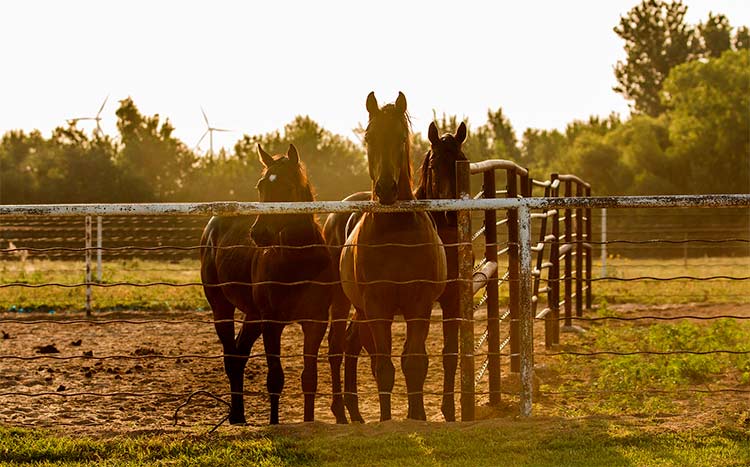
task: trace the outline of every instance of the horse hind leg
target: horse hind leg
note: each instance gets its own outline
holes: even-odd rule
[[[345,410],[345,398],[342,394],[341,371],[341,366],[344,359],[346,334],[347,334],[346,323],[350,308],[350,303],[340,287],[334,293],[333,301],[331,307],[331,326],[328,334],[329,354],[329,362],[331,370],[332,388],[333,395],[332,399],[331,410],[339,424],[346,424],[347,420]]]
[[[417,318],[407,319],[407,335],[401,362],[402,370],[405,377],[408,395],[408,412],[407,419],[426,420],[426,414],[424,408],[423,390],[428,368],[428,361],[425,344],[429,328],[429,310],[427,314],[419,314]]]
[[[279,423],[279,405],[280,397],[284,384],[284,374],[280,359],[281,345],[281,334],[285,325],[274,323],[265,323],[262,331],[268,369],[267,378],[267,389],[270,400],[270,419],[269,423],[273,425]]]

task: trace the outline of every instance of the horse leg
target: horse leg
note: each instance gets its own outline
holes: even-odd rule
[[[284,374],[280,358],[281,334],[285,325],[276,323],[265,323],[262,331],[268,369],[267,378],[267,392],[268,390],[271,405],[270,412],[270,424],[279,424],[279,403],[280,397],[284,384]]]
[[[243,376],[247,358],[238,357],[240,353],[237,349],[233,319],[235,307],[222,295],[212,290],[206,294],[212,309],[214,320],[214,326],[222,346],[224,356],[223,358],[224,368],[230,384],[231,401],[229,417],[230,424],[246,424],[244,410],[243,387]]]
[[[407,330],[406,341],[404,345],[404,353],[401,359],[402,370],[405,377],[408,395],[408,413],[407,418],[419,420],[426,420],[423,397],[423,388],[427,373],[428,363],[425,344],[429,328],[429,311],[425,314],[420,314],[417,319],[407,319]]]
[[[345,401],[342,395],[341,372],[341,366],[344,356],[346,333],[346,322],[350,308],[350,303],[340,286],[335,289],[331,309],[331,326],[328,334],[329,354],[329,362],[331,370],[332,389],[333,395],[331,410],[336,418],[336,422],[342,424],[348,423],[345,412]]]
[[[326,332],[327,324],[325,323],[304,321],[302,324],[302,328],[304,336],[304,366],[301,377],[302,390],[304,395],[304,422],[310,422],[314,421],[314,408],[318,377],[317,366],[318,354],[320,346]]]
[[[395,374],[395,368],[391,359],[392,345],[392,331],[391,333],[392,320],[388,319],[383,319],[383,314],[366,312],[367,319],[370,320],[369,326],[375,346],[375,374],[379,393],[380,413],[380,421],[391,420],[391,395],[394,384]]]
[[[365,423],[359,411],[358,402],[357,374],[358,358],[362,349],[362,344],[360,335],[362,331],[368,331],[362,327],[365,326],[358,321],[362,315],[361,310],[356,310],[354,316],[346,330],[345,369],[345,388],[344,401],[352,422]]]
[[[443,371],[444,375],[443,394],[441,408],[443,414],[446,421],[450,422],[455,421],[455,378],[458,362],[458,338],[459,328],[457,299],[457,295],[449,293],[444,293],[440,300],[443,317],[442,328],[443,326]],[[454,284],[448,284],[449,287]]]

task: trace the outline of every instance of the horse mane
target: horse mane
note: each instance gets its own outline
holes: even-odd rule
[[[428,188],[427,181],[429,177],[429,165],[432,155],[432,151],[430,148],[426,153],[420,168],[420,178],[419,183],[415,191],[415,197],[418,199],[425,199],[426,197]]]
[[[410,151],[411,149],[411,121],[408,112],[399,112],[394,103],[383,105],[376,116],[370,115],[364,138],[365,142],[367,142],[378,125],[382,125],[384,121],[391,121],[403,128],[406,132],[405,163],[406,172],[410,186],[412,182],[412,172]]]
[[[298,173],[300,178],[299,180],[302,187],[302,197],[303,201],[308,202],[315,201],[315,193],[313,188],[309,181],[307,174],[306,166],[300,160]]]

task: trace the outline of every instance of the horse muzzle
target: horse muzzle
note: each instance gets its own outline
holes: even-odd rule
[[[397,199],[398,193],[398,188],[397,184],[395,180],[387,180],[379,179],[376,184],[374,191],[378,199],[381,204],[389,205],[394,204]]]

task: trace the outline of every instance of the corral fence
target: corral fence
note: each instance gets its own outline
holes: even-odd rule
[[[563,196],[551,196],[568,182],[563,176],[538,185],[548,191],[551,197],[519,197],[518,195],[504,193],[507,197],[498,198],[493,186],[495,176],[485,176],[483,191],[488,197],[473,199],[470,190],[461,188],[462,200],[427,200],[402,202],[387,207],[373,202],[109,204],[109,205],[29,205],[29,206],[0,206],[0,216],[24,216],[31,219],[43,219],[45,216],[146,216],[146,215],[167,215],[167,216],[204,215],[298,214],[299,213],[355,212],[459,211],[460,282],[463,285],[460,360],[461,361],[461,379],[462,420],[473,420],[477,375],[475,371],[476,346],[473,295],[476,281],[492,284],[500,280],[495,272],[485,269],[486,264],[479,269],[485,271],[477,277],[472,259],[470,211],[483,211],[487,214],[507,209],[514,215],[507,221],[513,234],[509,231],[508,257],[516,254],[506,281],[517,286],[517,294],[510,306],[511,328],[517,326],[519,336],[517,351],[511,347],[509,357],[517,357],[521,383],[519,391],[521,415],[530,416],[533,398],[534,349],[533,325],[536,318],[554,323],[572,318],[572,297],[582,303],[583,292],[589,292],[592,280],[588,272],[588,280],[579,281],[575,292],[568,288],[563,302],[555,295],[549,300],[547,309],[535,314],[535,281],[541,281],[541,268],[554,271],[553,264],[545,265],[545,260],[534,264],[532,255],[543,251],[550,244],[548,257],[564,264],[571,262],[571,269],[561,275],[548,275],[546,289],[553,289],[552,284],[581,277],[583,265],[590,264],[592,239],[590,238],[591,209],[659,208],[750,208],[750,195],[682,195],[682,196],[590,197],[590,196],[566,196],[573,192],[563,187]],[[545,229],[551,226],[552,234],[540,233],[541,242],[532,242],[532,219],[546,220]],[[466,187],[470,172],[484,173],[485,171],[467,164],[458,167],[459,187]],[[487,263],[497,260],[497,243],[490,236],[485,246]],[[494,337],[487,358],[499,356],[500,336]],[[570,233],[558,231],[560,223],[583,227]],[[513,174],[508,178],[509,187],[519,174],[523,180],[523,171],[511,166]],[[492,214],[485,219],[485,233],[498,225],[492,222]],[[488,329],[500,321],[499,309],[490,321],[488,309]],[[534,182],[526,179],[521,184],[528,195]],[[572,258],[569,260],[563,256],[575,252],[575,273],[572,270]],[[565,304],[566,313],[561,318],[555,308]],[[90,287],[99,285],[89,280],[77,286]],[[100,248],[88,245],[85,250],[92,253]],[[511,278],[511,271],[517,266],[517,278]],[[4,253],[13,252],[12,247],[1,251]],[[3,284],[3,288],[22,284]],[[509,167],[494,167],[508,172]],[[583,194],[588,195],[582,182]]]

